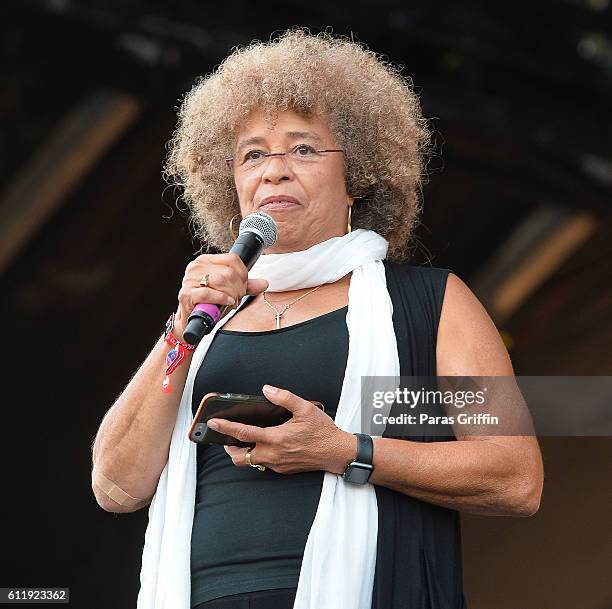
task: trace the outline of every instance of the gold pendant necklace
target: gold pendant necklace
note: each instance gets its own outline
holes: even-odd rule
[[[263,299],[267,306],[271,308],[275,312],[276,330],[281,328],[280,322],[283,315],[290,307],[306,296],[312,293],[321,287],[321,285],[318,286],[302,295],[292,302],[284,306],[283,311],[278,311],[274,306],[274,305],[267,300],[265,290],[263,293]]]

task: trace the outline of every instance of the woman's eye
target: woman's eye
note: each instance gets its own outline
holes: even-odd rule
[[[294,148],[294,153],[301,156],[307,156],[315,152],[313,148],[311,146],[304,144],[300,144]]]
[[[246,161],[259,160],[263,154],[261,151],[257,150],[251,150],[244,155],[244,159],[245,163]]]

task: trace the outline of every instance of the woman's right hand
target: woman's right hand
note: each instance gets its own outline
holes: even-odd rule
[[[228,305],[233,306],[241,300],[246,294],[253,295],[261,293],[267,289],[269,283],[264,279],[248,279],[248,270],[237,254],[230,253],[225,254],[203,254],[193,260],[187,265],[181,288],[178,294],[179,305],[176,313],[173,333],[181,340],[190,315],[197,304],[216,304],[222,306]],[[209,274],[208,287],[200,287],[200,281],[205,274]]]

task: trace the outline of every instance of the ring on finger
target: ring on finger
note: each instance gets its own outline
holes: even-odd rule
[[[246,452],[245,457],[246,462],[249,466],[254,467],[260,470],[261,471],[265,471],[266,467],[262,465],[258,464],[253,464],[251,461],[251,453],[253,449],[253,447],[249,447]]]
[[[200,280],[199,285],[203,287],[209,287],[209,273],[205,273]]]

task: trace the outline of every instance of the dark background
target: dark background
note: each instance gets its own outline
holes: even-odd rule
[[[1,564],[0,586],[70,586],[73,607],[122,609],[135,606],[147,512],[113,515],[98,508],[90,488],[90,448],[101,419],[154,344],[175,302],[186,263],[199,252],[177,192],[163,184],[161,166],[181,95],[237,46],[295,25],[353,36],[406,68],[435,131],[439,154],[430,163],[424,213],[413,263],[450,268],[470,285],[496,322],[509,349],[517,375],[606,375],[612,371],[612,151],[612,12],[608,0],[493,3],[419,2],[241,2],[56,0],[6,1],[0,6],[2,70],[0,97],[0,318],[3,322]],[[612,609],[611,439],[593,438],[542,438],[546,477],[541,509],[532,519],[463,516],[466,595],[470,609]]]

